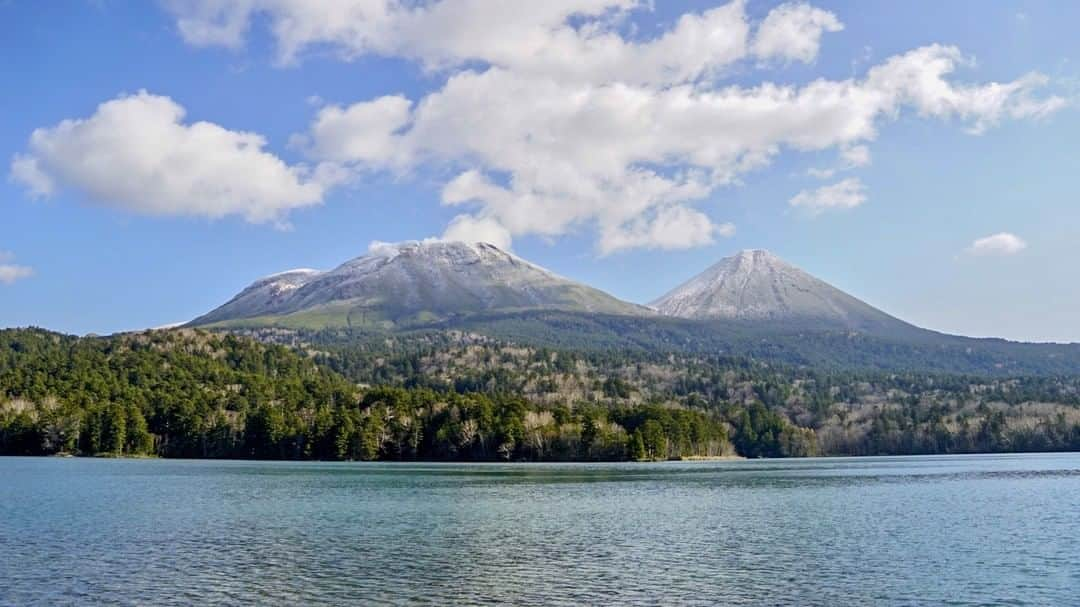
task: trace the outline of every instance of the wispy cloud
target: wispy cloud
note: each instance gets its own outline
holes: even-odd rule
[[[871,165],[872,159],[869,148],[865,145],[854,145],[840,150],[839,155],[840,162],[839,166],[824,169],[814,168],[808,169],[807,174],[812,177],[820,179],[828,179],[840,172]]]
[[[4,251],[0,251],[0,284],[6,285],[10,285],[22,279],[30,277],[34,274],[33,268],[12,263],[15,258],[12,253]]]
[[[866,201],[865,185],[857,178],[847,178],[837,183],[810,190],[803,190],[789,200],[789,205],[802,210],[813,216],[829,211],[855,208]]]
[[[1024,240],[1014,234],[1005,232],[995,234],[974,240],[966,250],[969,255],[978,256],[1004,256],[1016,254],[1026,249],[1028,245]]]

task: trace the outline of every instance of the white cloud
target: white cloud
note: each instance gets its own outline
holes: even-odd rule
[[[771,11],[755,29],[739,0],[704,12],[684,14],[656,37],[640,37],[624,17],[651,5],[637,0],[554,0],[546,2],[498,2],[455,0],[408,3],[385,0],[192,0],[173,5],[182,35],[193,44],[239,45],[255,23],[267,23],[283,63],[297,62],[310,50],[331,51],[346,60],[370,54],[405,58],[419,63],[438,82],[431,93],[410,100],[398,94],[320,109],[308,132],[295,139],[313,160],[360,178],[367,172],[384,170],[403,175],[422,166],[453,175],[443,186],[442,204],[462,208],[443,236],[481,236],[507,244],[520,235],[556,236],[579,230],[594,230],[598,251],[610,252],[632,247],[678,248],[708,243],[727,228],[701,208],[702,201],[783,153],[835,150],[841,167],[818,171],[827,175],[870,164],[869,147],[881,124],[907,113],[956,122],[978,134],[1007,119],[1040,118],[1062,107],[1063,99],[1035,94],[1048,83],[1043,75],[1030,74],[1008,83],[959,83],[953,73],[972,62],[953,46],[930,45],[885,59],[862,76],[841,80],[817,79],[801,86],[764,82],[754,87],[724,84],[726,74],[769,61],[814,61],[825,33],[843,28],[837,16],[804,3],[785,4]],[[851,179],[795,197],[812,212],[859,204],[866,198],[860,181]]]
[[[812,190],[803,190],[789,200],[790,206],[802,209],[812,215],[817,215],[827,211],[855,208],[866,201],[865,187],[858,178],[848,178],[839,182]]]
[[[863,167],[871,164],[872,160],[871,154],[868,147],[864,145],[855,145],[842,150],[840,155],[846,167],[851,168]]]
[[[55,190],[55,184],[49,175],[42,171],[36,158],[21,154],[16,154],[12,161],[10,171],[9,180],[24,185],[32,197],[39,198],[51,196]]]
[[[10,264],[0,264],[0,283],[6,285],[10,285],[19,280],[32,276],[34,272],[32,268],[25,266]]]
[[[618,25],[627,11],[643,9],[646,5],[639,0],[547,0],[540,2],[492,2],[485,0],[444,0],[420,4],[386,0],[190,0],[169,3],[182,37],[193,45],[239,46],[256,15],[268,19],[278,46],[278,62],[293,63],[308,48],[330,48],[346,61],[367,54],[410,58],[433,70],[447,69],[478,61],[531,75],[596,82],[662,82],[681,81],[707,75],[745,56],[749,30],[741,0],[697,14],[684,14],[667,34],[645,42],[630,42],[618,33]]]
[[[734,236],[736,230],[734,225],[730,223],[716,225],[705,215],[699,211],[682,206],[662,207],[652,218],[640,217],[623,226],[614,227],[602,233],[599,247],[602,254],[608,254],[625,249],[638,248],[667,249],[686,249],[713,243],[716,236],[727,237]]]
[[[410,117],[411,101],[401,96],[386,96],[369,103],[358,104],[345,108],[334,105],[324,107],[319,111],[311,129],[310,139],[303,139],[301,143],[311,142],[313,155],[326,160],[363,162],[381,166],[396,164],[394,157],[401,149],[396,131],[406,125]]]
[[[763,59],[777,59],[809,63],[815,60],[819,51],[821,38],[824,33],[840,31],[845,27],[833,13],[802,3],[787,3],[772,9],[758,28],[752,44],[752,49],[755,55]]]
[[[829,179],[836,175],[837,172],[842,169],[832,168],[827,168],[823,169],[817,168],[811,168],[807,170],[807,175],[820,179]]]
[[[968,247],[967,252],[972,255],[979,256],[997,256],[1012,255],[1020,252],[1027,248],[1027,244],[1024,240],[1013,234],[1006,232],[1000,233],[977,239]]]
[[[455,217],[450,223],[442,236],[443,241],[482,242],[492,244],[504,250],[510,250],[512,242],[512,237],[509,231],[498,222],[492,219],[483,217],[475,217],[463,214]]]
[[[909,105],[924,117],[945,118],[957,118],[967,122],[967,130],[973,134],[981,134],[1004,119],[1042,118],[1064,107],[1067,101],[1057,96],[1034,98],[1032,92],[1048,84],[1048,77],[1037,73],[1029,73],[1011,82],[1003,83],[994,82],[983,85],[954,85],[944,78],[959,66],[972,64],[973,60],[964,56],[957,48],[932,44],[892,58],[869,71],[867,81],[872,89],[891,94],[891,98],[883,105],[882,110],[896,113],[903,105]]]
[[[302,167],[290,166],[264,149],[266,142],[259,134],[228,130],[210,122],[183,123],[185,110],[170,98],[141,92],[102,103],[90,118],[65,120],[52,127],[36,129],[30,137],[27,154],[16,155],[11,166],[11,179],[23,183],[34,196],[52,195],[58,186],[75,189],[97,203],[152,215],[191,215],[215,218],[237,214],[252,222],[282,222],[289,210],[321,203],[330,170],[311,172]]]
[[[166,0],[165,4],[173,11],[177,18],[177,27],[184,39],[190,44],[197,46],[223,46],[236,49],[242,45],[250,23],[250,17],[255,4],[252,0]]]
[[[320,156],[321,139],[314,132],[326,120],[322,113],[314,124],[311,149],[315,159],[345,161],[364,168],[437,162],[464,170],[443,189],[444,204],[473,206],[486,223],[497,222],[513,236],[528,234],[555,236],[585,225],[595,225],[601,252],[634,246],[683,246],[644,227],[649,218],[671,207],[687,208],[783,151],[836,149],[849,168],[870,162],[870,154],[864,143],[877,137],[877,123],[896,117],[905,106],[923,114],[987,122],[997,120],[1015,100],[1013,96],[998,96],[1000,105],[977,111],[965,99],[983,95],[980,87],[955,85],[946,79],[957,65],[958,52],[948,47],[930,47],[890,59],[861,80],[817,81],[800,88],[767,83],[756,87],[703,88],[692,84],[658,87],[618,83],[601,85],[528,76],[500,68],[455,73],[443,87],[414,104],[405,121],[399,113],[366,129],[335,128],[329,155]],[[405,105],[398,97],[376,99],[333,111],[338,115],[375,113],[376,107]],[[350,158],[339,141],[353,141],[360,151]],[[685,242],[706,243],[707,226]],[[848,204],[858,196],[848,190]]]
[[[0,251],[0,284],[7,285],[13,284],[19,280],[33,276],[34,270],[30,267],[8,263],[14,261],[14,255],[9,252],[4,251]]]
[[[829,179],[840,172],[870,165],[873,161],[868,147],[864,145],[854,145],[840,150],[839,157],[841,161],[840,165],[835,167],[822,169],[818,168],[811,168],[807,170],[807,175],[821,179]]]

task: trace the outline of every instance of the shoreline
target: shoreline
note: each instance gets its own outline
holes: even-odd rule
[[[748,459],[744,456],[738,455],[720,455],[718,456],[686,456],[672,459],[667,461],[688,462],[706,462],[729,461],[740,461]],[[785,458],[789,460],[793,458]]]
[[[154,455],[84,455],[64,453],[34,455],[22,454],[0,454],[0,461],[7,458],[47,459],[128,460],[221,462],[249,462],[336,463],[408,464],[577,464],[693,462],[748,461],[801,461],[822,459],[843,460],[865,460],[899,458],[972,458],[981,457],[1079,455],[1080,451],[1051,450],[1047,451],[1013,451],[953,453],[855,455],[819,455],[810,457],[750,458],[738,455],[718,456],[689,456],[681,458],[658,460],[547,460],[543,461],[513,460],[442,460],[426,459],[404,460],[331,460],[307,459],[215,458],[165,457]]]

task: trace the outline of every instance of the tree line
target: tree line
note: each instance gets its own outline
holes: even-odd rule
[[[425,387],[378,387],[363,389],[287,348],[232,336],[193,331],[151,332],[105,338],[78,338],[36,330],[0,330],[0,454],[157,455],[167,457],[301,459],[622,460],[734,454],[725,420],[706,411],[651,406],[607,408],[599,407],[539,406],[512,394],[440,391]]]
[[[183,330],[82,338],[29,329],[0,331],[0,454],[154,455],[163,457],[361,460],[381,459],[542,461],[660,459],[739,454],[748,457],[1080,450],[1080,414],[1075,377],[980,378],[973,376],[879,373],[797,368],[742,357],[666,355],[619,350],[588,352],[519,347],[474,336],[431,334],[408,339],[357,341],[347,344],[295,342],[279,346],[236,335]]]

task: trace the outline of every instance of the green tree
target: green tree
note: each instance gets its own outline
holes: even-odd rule
[[[641,430],[637,428],[630,436],[627,449],[632,460],[641,461],[649,457],[644,438]]]

